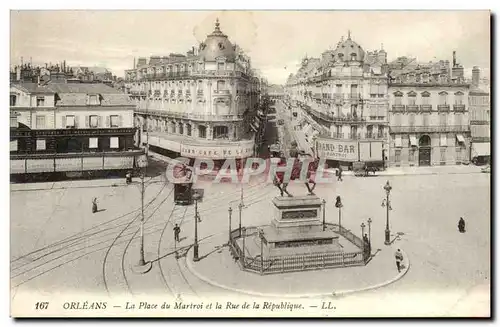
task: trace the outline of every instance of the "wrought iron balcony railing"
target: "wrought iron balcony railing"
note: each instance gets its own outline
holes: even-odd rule
[[[461,132],[465,133],[470,131],[470,127],[467,125],[440,125],[436,126],[389,126],[392,133],[436,133],[457,132]]]

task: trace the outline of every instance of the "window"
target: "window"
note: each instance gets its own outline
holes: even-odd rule
[[[447,124],[447,116],[446,114],[442,114],[440,115],[439,116],[440,122],[438,123],[442,126],[446,126]]]
[[[17,117],[10,117],[10,127],[17,128],[18,126],[18,122]]]
[[[225,85],[225,81],[223,80],[218,80],[217,83],[217,90],[220,91],[224,90],[226,89]]]
[[[336,96],[340,96],[342,93],[342,84],[338,84],[337,83],[335,92]]]
[[[192,135],[192,129],[191,124],[187,124],[186,127],[187,131],[187,135],[190,136]]]
[[[409,162],[414,162],[415,160],[416,155],[414,154],[416,154],[416,150],[414,148],[410,148],[409,151]]]
[[[423,114],[423,126],[428,126],[429,124],[429,114]]]
[[[180,135],[184,134],[184,127],[182,123],[179,123],[179,134],[182,134]]]
[[[199,138],[206,138],[206,127],[204,126],[198,126],[198,134]]]
[[[458,92],[456,93],[455,94],[455,105],[463,105],[464,103],[464,94],[462,92]]]
[[[16,106],[17,98],[17,96],[15,95],[10,95],[10,106]]]
[[[46,150],[46,140],[44,139],[37,139],[36,142],[36,150]]]
[[[394,118],[395,122],[395,126],[401,126],[402,122],[402,114],[395,114],[394,116],[395,120]]]
[[[408,97],[408,105],[412,106],[416,105],[416,94],[409,94]]]
[[[446,92],[442,92],[440,93],[439,94],[439,105],[447,105],[448,103],[448,94]]]
[[[440,146],[442,147],[446,147],[447,145],[447,135],[445,134],[441,134],[440,137]]]
[[[18,151],[18,142],[17,140],[13,140],[11,141],[10,142],[10,151],[13,152]]]
[[[36,99],[36,103],[37,107],[40,107],[45,105],[45,97],[43,96],[38,96]]]
[[[395,105],[402,105],[402,95],[400,94],[396,94],[395,97],[394,102],[395,100]]]
[[[367,136],[365,137],[369,138],[372,138],[373,136],[373,125],[368,125],[367,128]]]
[[[461,114],[455,114],[455,125],[459,125],[458,126],[462,125],[463,115]]]
[[[45,122],[45,116],[41,116],[37,115],[36,118],[36,128],[38,129],[42,129],[46,127]]]
[[[177,124],[174,122],[172,122],[172,133],[176,133],[177,131]]]
[[[219,62],[218,64],[217,62],[217,70],[224,70],[224,63]]]
[[[380,125],[378,127],[378,138],[383,138],[384,134],[384,126]]]
[[[89,95],[88,98],[88,104],[91,105],[98,105],[100,104],[99,97],[98,95]],[[149,90],[150,96],[151,94],[151,90]]]
[[[425,92],[421,94],[421,100],[423,105],[430,105],[430,94]]]
[[[71,115],[67,115],[66,117],[65,115],[65,123],[63,123],[63,127],[67,128],[71,128],[75,127],[75,116]]]
[[[213,132],[213,138],[216,139],[227,139],[228,137],[228,127],[226,126],[215,126]]]
[[[415,114],[410,114],[409,117],[409,126],[414,126],[415,124]]]
[[[92,128],[97,128],[99,125],[99,120],[97,115],[93,115],[89,116],[89,126]]]
[[[358,93],[357,89],[357,85],[356,84],[352,84],[351,87],[351,96],[352,98],[356,98],[358,94],[356,93]]]
[[[117,115],[111,115],[110,118],[110,127],[120,127],[119,116]]]
[[[89,138],[89,147],[90,149],[94,149],[98,148],[98,138]]]
[[[119,147],[119,138],[117,137],[110,137],[110,148],[113,149],[118,149]]]

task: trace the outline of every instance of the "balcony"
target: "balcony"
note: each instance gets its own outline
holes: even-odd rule
[[[348,135],[348,139],[355,140],[361,139],[361,134],[357,133],[349,133]]]
[[[214,95],[221,96],[219,95],[229,96],[231,95],[231,91],[226,89],[222,89],[224,90],[214,90],[213,93]]]
[[[419,108],[419,106],[417,105],[407,105],[406,108],[407,111],[410,112],[417,112]]]
[[[392,111],[395,112],[404,112],[405,105],[404,107],[404,105],[394,104],[396,105],[392,105]]]
[[[167,118],[171,118],[186,119],[198,121],[238,121],[243,120],[243,114],[235,115],[219,115],[201,114],[189,113],[177,112],[173,112],[161,110],[156,110],[136,109],[134,112],[138,114],[146,114],[150,116],[162,117]]]
[[[470,120],[470,125],[488,125],[490,124],[488,120]]]
[[[472,137],[471,138],[471,142],[490,142],[491,138],[489,137],[480,137],[474,136]]]
[[[423,112],[430,112],[432,109],[432,105],[428,104],[422,104],[424,105],[420,105],[420,110]]]
[[[439,105],[437,106],[438,112],[449,112],[450,110],[450,106],[448,105]]]
[[[326,135],[326,137],[330,137],[336,139],[342,139],[344,138],[344,134],[342,133],[331,133],[331,135]]]
[[[453,106],[453,110],[456,112],[465,112],[465,105],[463,104],[456,104],[454,105]]]
[[[470,127],[467,125],[440,125],[436,126],[390,126],[391,133],[437,133],[456,132],[460,132],[465,133],[470,131]]]

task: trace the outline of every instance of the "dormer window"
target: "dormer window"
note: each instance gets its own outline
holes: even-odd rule
[[[355,61],[357,57],[356,53],[351,53],[351,60],[354,61]]]
[[[96,94],[90,94],[92,95],[88,95],[88,105],[100,105],[100,96]]]

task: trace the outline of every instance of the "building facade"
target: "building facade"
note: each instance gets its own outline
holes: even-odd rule
[[[453,65],[451,71],[448,60],[435,63],[418,63],[414,60],[406,58],[399,58],[390,65],[389,99],[390,105],[390,144],[389,165],[394,166],[419,166],[452,165],[465,163],[469,161],[470,134],[469,119],[469,84],[465,83],[463,71],[463,67],[456,62],[454,52]]]
[[[134,103],[130,100],[129,96],[103,84],[76,84],[52,83],[42,86],[35,83],[11,84],[10,91],[10,121],[11,131],[10,152],[11,174],[21,178],[31,174],[60,174],[77,175],[87,173],[93,174],[131,169],[139,165],[138,161],[144,151],[135,147],[134,142],[135,130],[133,120]]]
[[[471,135],[470,158],[473,163],[484,163],[488,162],[491,154],[490,135],[491,131],[490,124],[490,93],[479,88],[481,84],[480,77],[480,70],[478,67],[474,67],[472,73],[472,83],[469,95],[470,126],[471,130]]]
[[[227,158],[242,159],[253,156],[255,149],[255,139],[261,127],[257,116],[259,103],[260,79],[253,74],[249,58],[238,47],[230,42],[227,35],[223,33],[217,20],[214,30],[198,48],[193,48],[185,55],[177,54],[161,57],[140,58],[134,68],[125,72],[125,88],[137,106],[135,112],[135,122],[141,132],[138,136],[139,143],[143,145],[149,144],[149,150],[174,158],[180,156],[191,158],[206,158],[215,160],[218,166]]]
[[[359,141],[366,143],[374,142],[386,144],[388,137],[387,54],[383,49],[370,52],[365,52],[360,45],[353,41],[349,35],[347,39],[339,42],[334,50],[326,50],[320,58],[305,58],[302,62],[300,69],[295,75],[291,75],[287,81],[285,90],[287,102],[291,104],[293,114],[299,121],[309,147],[314,147],[314,139],[319,136],[341,142]],[[337,164],[348,164],[359,159],[340,158],[329,158]],[[382,161],[383,153],[378,155]]]

